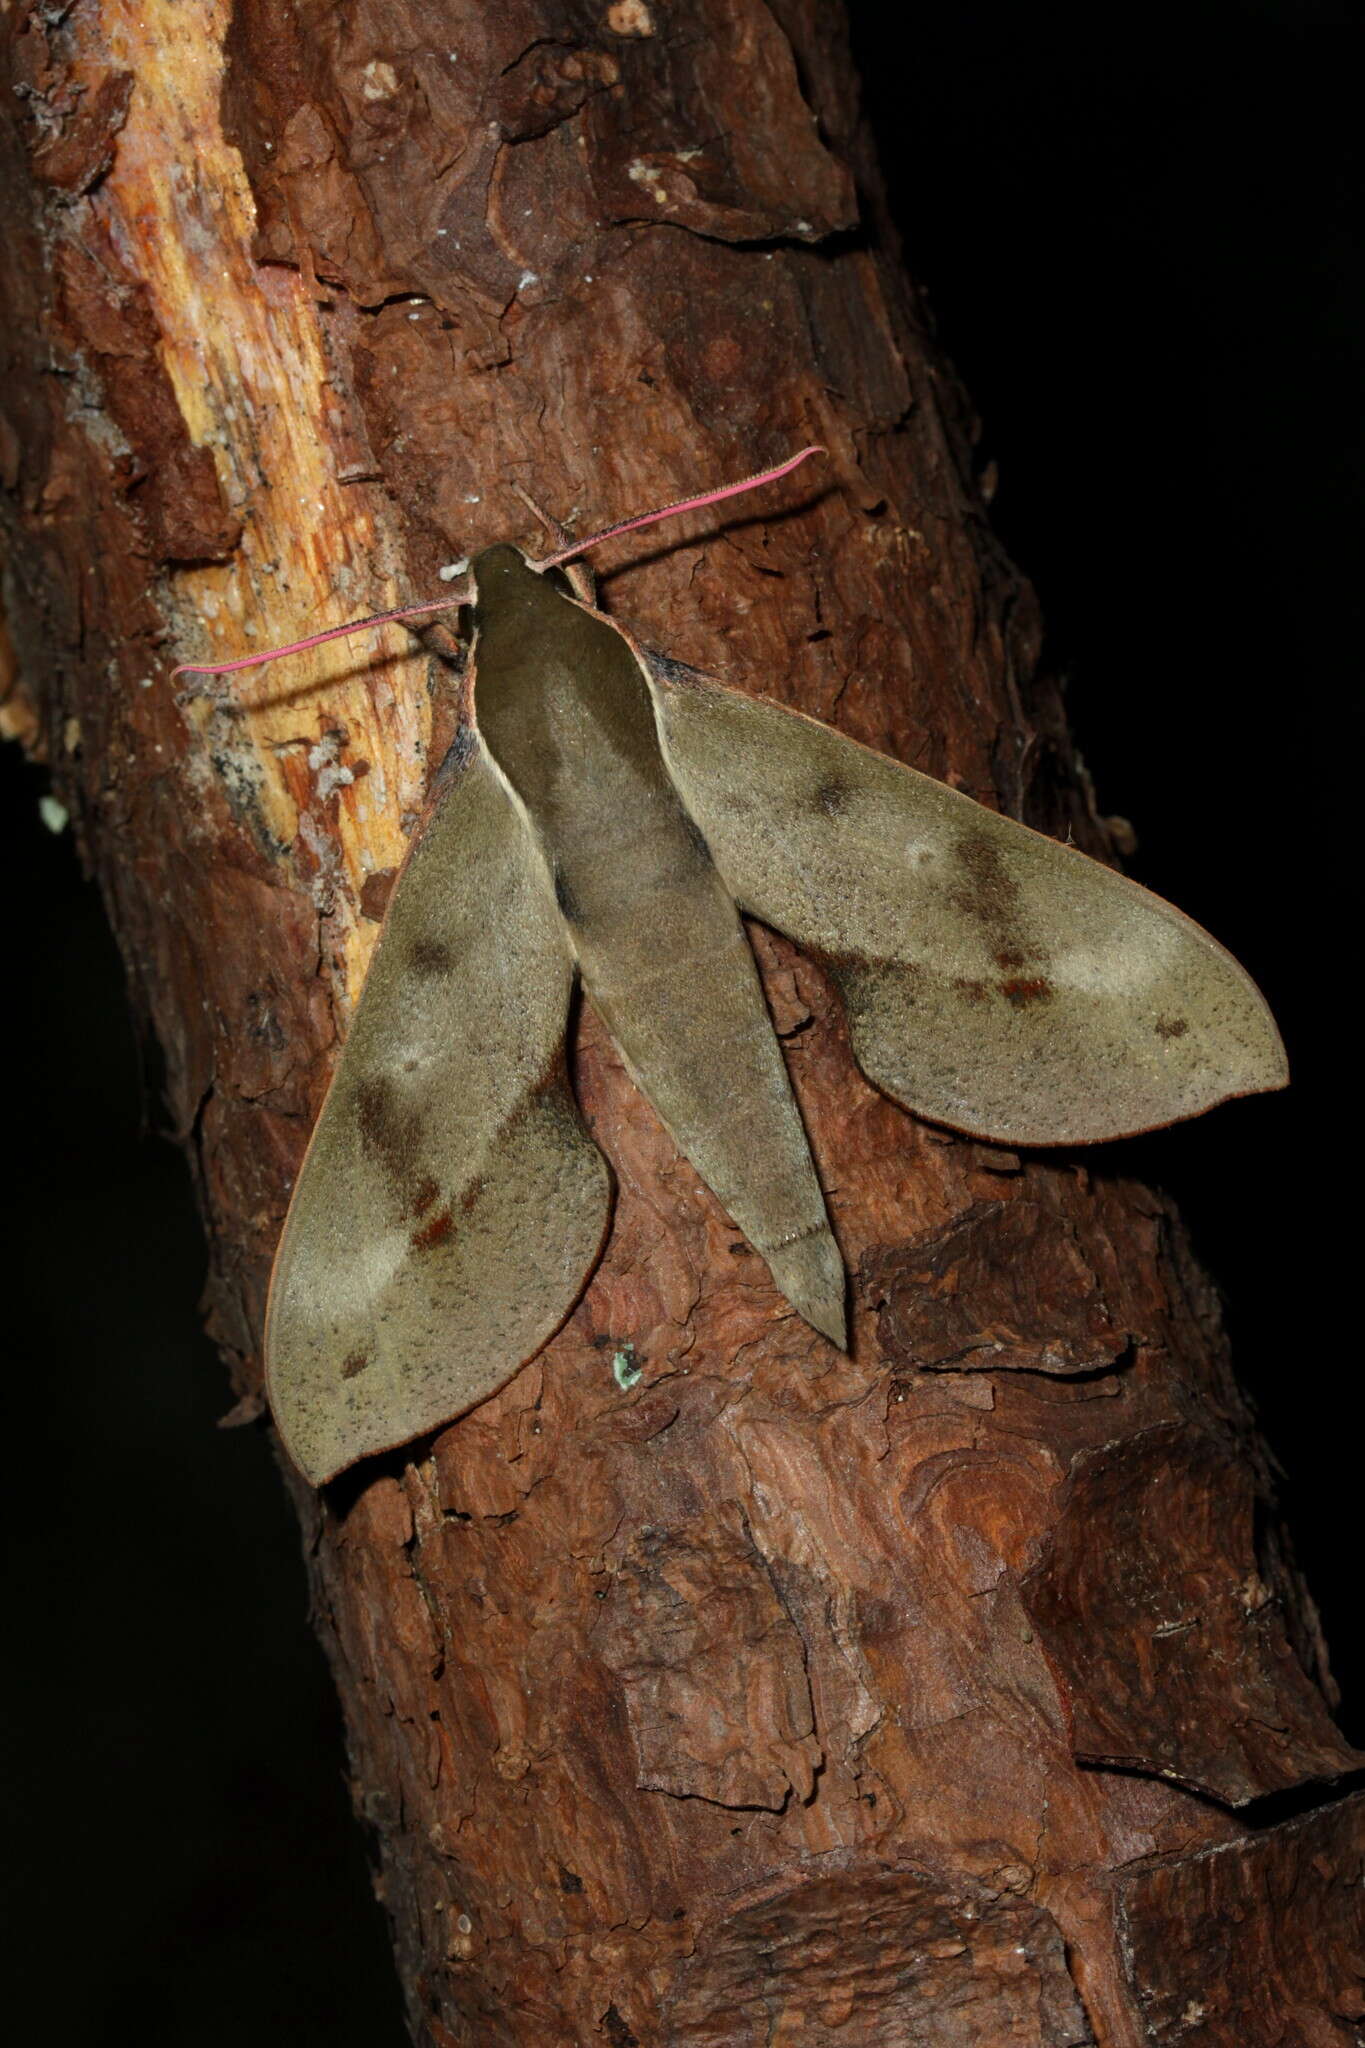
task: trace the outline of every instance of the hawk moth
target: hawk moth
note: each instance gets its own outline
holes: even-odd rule
[[[450,1421],[503,1385],[564,1323],[594,1268],[610,1226],[610,1171],[581,1121],[567,1077],[563,1039],[576,978],[676,1143],[759,1253],[789,1304],[837,1347],[846,1345],[844,1269],[741,916],[781,931],[829,968],[843,997],[855,1059],[874,1085],[921,1117],[979,1137],[1021,1147],[1089,1143],[1156,1127],[1287,1079],[1284,1051],[1264,999],[1234,959],[1185,915],[1112,870],[799,713],[707,680],[651,655],[564,570],[590,541],[570,544],[539,563],[507,543],[485,549],[471,564],[473,716],[446,756],[391,898],[364,989],[294,1192],[273,1272],[265,1342],[269,1399],[288,1450],[313,1483]],[[704,505],[788,473],[811,449],[772,470],[674,508]],[[379,617],[412,617],[459,600],[452,596]]]

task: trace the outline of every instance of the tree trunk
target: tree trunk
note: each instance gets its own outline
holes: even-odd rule
[[[668,1142],[588,1007],[577,1020],[574,1084],[619,1189],[604,1262],[565,1330],[499,1395],[437,1437],[311,1494],[288,1469],[349,1731],[358,1806],[374,1827],[414,2037],[423,2044],[1079,2043],[1356,2041],[1363,1802],[1301,1796],[1359,1761],[1334,1730],[1315,1615],[1275,1532],[1266,1459],[1231,1378],[1212,1299],[1167,1204],[1085,1156],[1020,1157],[918,1125],[861,1081],[826,978],[786,942],[756,930],[755,943],[854,1287],[848,1360],[783,1312],[761,1265]],[[6,19],[5,246],[12,313],[1,422],[13,683],[5,728],[47,755],[105,891],[197,1175],[212,1243],[211,1326],[254,1413],[266,1280],[289,1190],[452,709],[444,669],[404,632],[177,695],[173,658],[224,658],[440,590],[439,570],[492,540],[538,538],[514,484],[582,532],[822,441],[830,459],[769,498],[606,553],[606,603],[668,654],[800,707],[1052,832],[1107,850],[1039,658],[1033,596],[990,538],[968,411],[889,246],[837,11],[809,0],[536,0],[349,9],[103,0],[61,18],[19,8]]]

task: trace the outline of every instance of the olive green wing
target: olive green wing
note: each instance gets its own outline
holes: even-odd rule
[[[1282,1086],[1288,1078],[1284,1051],[1267,1005],[1246,973],[1209,935],[1173,907],[1107,868],[800,714],[732,691],[658,660],[649,663],[664,746],[676,785],[741,907],[829,962],[842,988],[856,1059],[873,1083],[918,1114],[974,1135],[1022,1145],[1082,1143],[1125,1135],[1191,1116],[1228,1097]]]
[[[563,1043],[574,965],[547,875],[520,811],[472,734],[464,734],[442,771],[439,795],[395,887],[373,962],[293,1196],[273,1271],[266,1337],[267,1386],[276,1421],[292,1458],[316,1485],[363,1457],[443,1425],[495,1391],[546,1342],[570,1311],[601,1249],[610,1213],[610,1174],[583,1128],[566,1079]]]

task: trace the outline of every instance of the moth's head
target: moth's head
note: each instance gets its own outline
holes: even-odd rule
[[[501,601],[540,587],[541,580],[537,571],[532,568],[519,548],[509,544],[497,544],[482,551],[474,557],[471,568],[477,602],[483,604],[493,601]]]

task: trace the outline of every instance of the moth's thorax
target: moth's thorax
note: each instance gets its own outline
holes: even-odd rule
[[[697,835],[677,795],[662,754],[651,692],[630,643],[605,618],[573,600],[559,575],[533,570],[516,548],[499,545],[476,558],[474,681],[476,719],[484,743],[525,805],[541,839],[571,915],[591,916],[607,904],[694,859]]]

